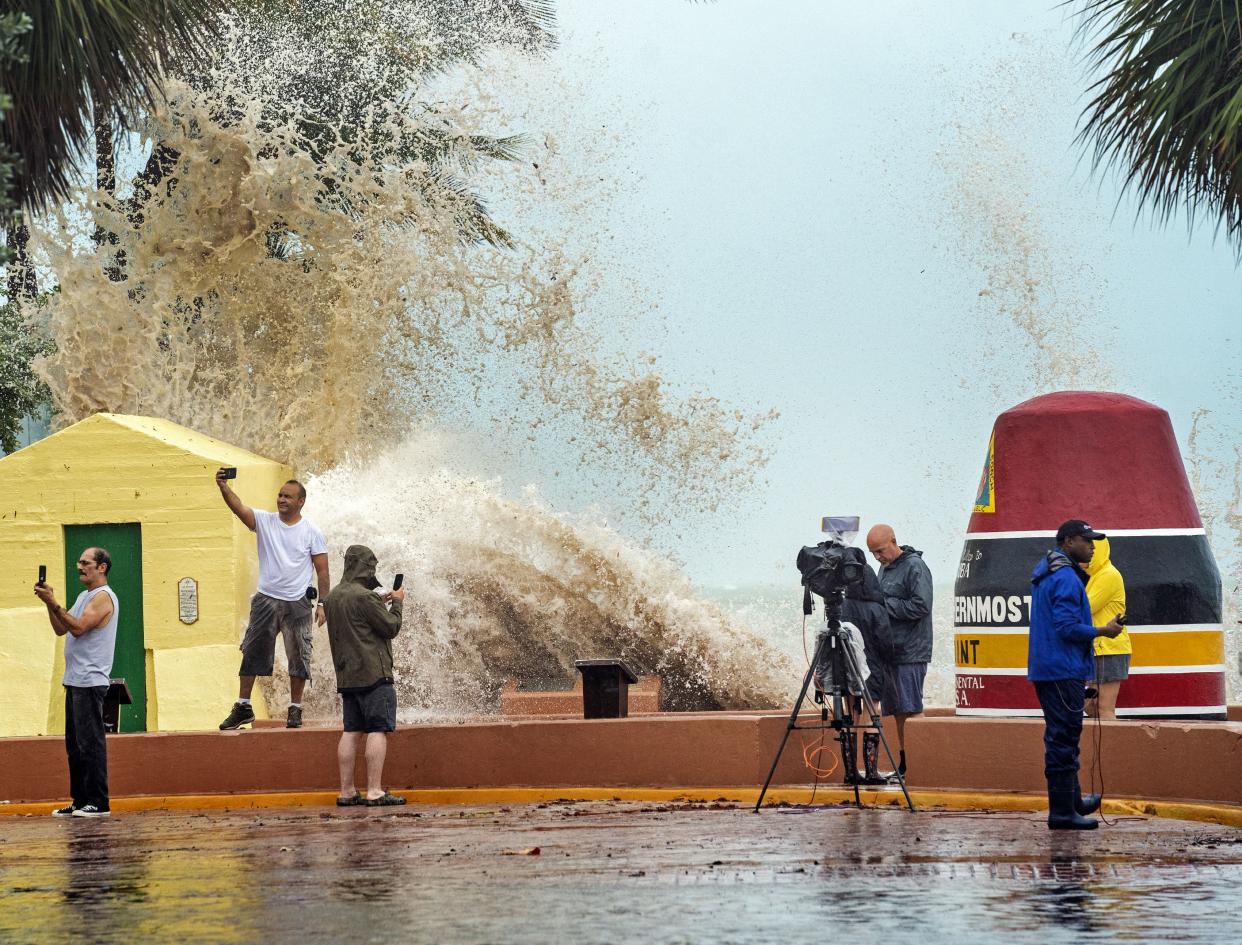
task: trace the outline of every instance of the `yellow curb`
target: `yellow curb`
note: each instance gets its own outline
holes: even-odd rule
[[[753,805],[759,797],[759,788],[542,788],[401,789],[391,792],[405,797],[408,803],[420,805],[473,806],[507,804],[518,805],[560,801],[609,801],[709,803],[717,802]],[[269,809],[335,805],[336,792],[290,792],[211,795],[140,796],[113,798],[111,808],[117,813],[169,810]],[[1101,807],[1105,815],[1153,817],[1211,823],[1242,829],[1242,806],[1141,799],[1107,799]],[[916,807],[958,810],[1001,810],[1034,812],[1046,810],[1046,797],[1031,794],[911,790],[910,795]],[[825,787],[779,787],[768,790],[764,806],[853,803],[854,791],[834,785]],[[904,799],[899,789],[860,790],[860,797],[866,806],[904,808]],[[47,815],[64,802],[0,804],[0,816]]]

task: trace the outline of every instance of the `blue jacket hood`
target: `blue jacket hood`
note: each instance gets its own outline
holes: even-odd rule
[[[1031,582],[1036,585],[1055,572],[1067,567],[1072,569],[1080,575],[1080,579],[1085,586],[1087,575],[1063,552],[1053,549],[1038,561],[1032,573]]]

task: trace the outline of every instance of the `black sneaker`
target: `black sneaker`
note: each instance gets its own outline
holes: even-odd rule
[[[302,727],[302,708],[299,706],[289,705],[286,726],[288,728],[298,728]]]
[[[90,818],[110,817],[110,809],[106,808],[100,808],[94,805],[85,805],[82,807],[74,809],[71,816],[75,817]]]
[[[72,816],[76,810],[75,805],[72,804],[52,811],[52,817],[65,817]]]
[[[255,719],[252,704],[236,702],[227,718],[218,726],[221,731],[237,729],[244,724],[252,723]]]

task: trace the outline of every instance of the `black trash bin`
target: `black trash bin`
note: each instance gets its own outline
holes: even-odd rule
[[[616,659],[586,659],[575,661],[575,666],[582,674],[584,719],[605,718],[623,718],[628,716],[628,686],[638,682],[637,674],[623,661]]]
[[[103,710],[104,726],[105,731],[114,733],[118,731],[119,717],[119,706],[132,704],[132,697],[124,678],[113,678],[106,693]]]

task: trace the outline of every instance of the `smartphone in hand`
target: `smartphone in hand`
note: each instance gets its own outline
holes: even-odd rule
[[[38,577],[37,586],[44,586],[46,582],[46,572],[47,570],[46,565],[42,564],[38,566]]]
[[[394,578],[392,588],[393,591],[401,589],[403,582],[403,573],[397,573]]]
[[[236,479],[237,475],[237,467],[227,467],[221,469],[218,478],[225,479]]]

